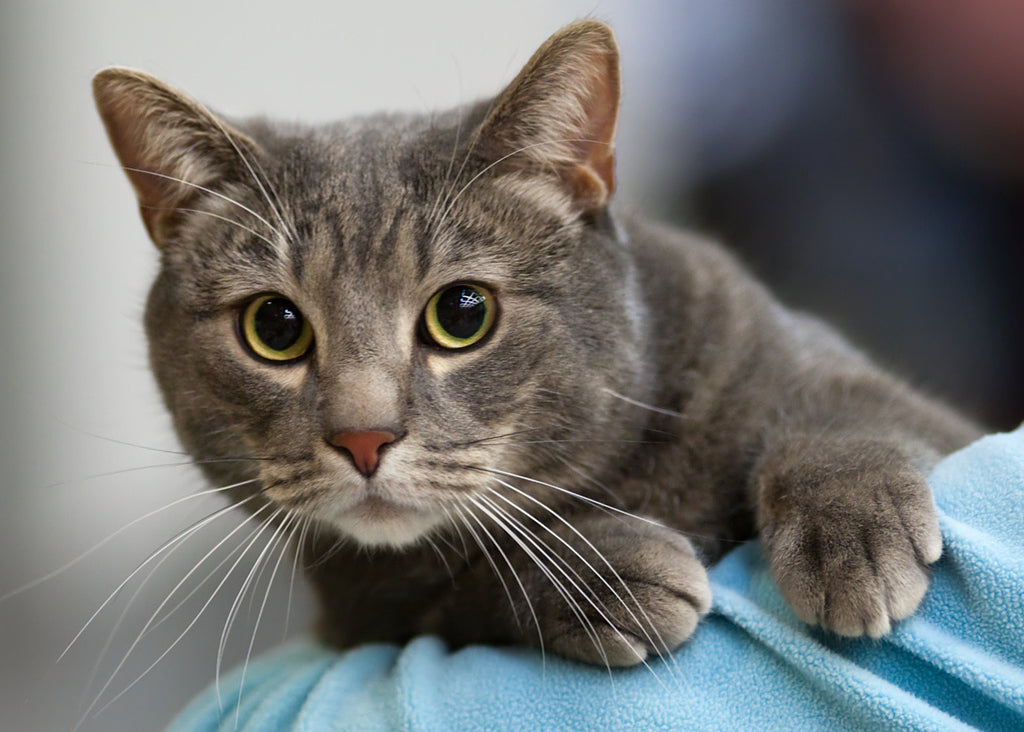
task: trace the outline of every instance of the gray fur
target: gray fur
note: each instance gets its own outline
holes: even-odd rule
[[[183,443],[216,485],[257,479],[234,493],[251,511],[269,502],[317,522],[301,550],[322,604],[321,634],[338,646],[438,632],[453,643],[525,641],[592,663],[630,665],[683,643],[711,603],[703,562],[759,532],[775,577],[800,618],[846,635],[879,635],[915,609],[927,586],[927,568],[942,551],[936,516],[922,470],[977,435],[976,428],[881,372],[822,324],[784,309],[717,245],[607,209],[614,187],[612,138],[619,94],[617,50],[607,27],[589,20],[556,33],[497,99],[431,117],[390,115],[313,128],[251,120],[229,124],[150,76],[118,68],[101,72],[93,83],[100,113],[135,189],[162,262],[145,314],[152,366]],[[501,306],[494,329],[478,346],[448,353],[422,340],[418,323],[425,304],[440,287],[464,280],[489,286]],[[283,366],[253,359],[238,337],[239,312],[254,296],[274,292],[291,299],[312,323],[316,343],[307,357]],[[367,479],[329,439],[342,430],[386,430],[399,438],[382,448],[379,469]]]

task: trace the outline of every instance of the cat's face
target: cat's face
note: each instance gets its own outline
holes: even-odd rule
[[[572,50],[543,47],[522,75],[494,102],[432,118],[385,116],[317,129],[244,122],[230,127],[173,90],[134,71],[112,70],[97,78],[97,98],[115,146],[137,190],[144,219],[163,256],[161,270],[150,296],[146,318],[152,364],[182,440],[214,481],[224,484],[253,480],[235,491],[316,519],[364,545],[405,545],[457,520],[465,510],[486,517],[488,501],[512,500],[528,508],[535,495],[551,504],[553,491],[532,480],[557,485],[601,470],[618,454],[616,444],[634,431],[636,414],[615,393],[642,396],[642,336],[631,272],[604,208],[612,189],[610,146],[618,79],[607,71],[615,56],[596,39],[588,45],[575,39]]]

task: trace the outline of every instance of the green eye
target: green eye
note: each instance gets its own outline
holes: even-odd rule
[[[497,306],[493,295],[485,288],[478,285],[460,283],[444,288],[431,297],[424,312],[424,324],[426,332],[434,343],[446,349],[462,349],[477,343],[485,336],[494,323]]]
[[[246,307],[242,315],[241,330],[247,345],[259,357],[273,361],[289,361],[301,358],[309,349],[313,340],[312,328],[296,306],[289,299],[276,295],[265,295],[256,298]]]

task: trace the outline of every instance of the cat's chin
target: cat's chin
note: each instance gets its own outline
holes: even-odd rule
[[[401,548],[411,546],[441,523],[444,519],[435,513],[400,505],[374,497],[369,497],[357,505],[330,517],[330,523],[344,535],[350,537],[363,546],[377,548]]]

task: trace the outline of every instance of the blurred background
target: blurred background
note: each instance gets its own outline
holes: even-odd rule
[[[243,3],[15,0],[0,8],[0,90],[3,101],[0,306],[0,597],[77,560],[77,564],[0,602],[0,730],[116,730],[157,730],[215,675],[223,638],[225,668],[275,643],[310,624],[310,598],[278,545],[269,545],[266,566],[241,604],[234,601],[265,541],[258,540],[233,573],[231,548],[250,533],[246,526],[217,549],[241,519],[231,514],[192,534],[165,558],[146,558],[178,533],[224,505],[215,497],[185,499],[205,486],[178,449],[147,369],[140,313],[157,258],[92,107],[88,81],[105,64],[145,68],[226,113],[321,121],[378,109],[430,110],[497,93],[551,31],[576,18],[592,15],[612,22],[622,46],[625,93],[619,136],[619,203],[722,237],[792,305],[822,313],[888,365],[928,391],[945,397],[993,428],[1012,428],[1024,418],[1024,318],[1021,184],[1024,158],[1024,7],[1012,0],[973,0],[930,13],[927,0],[688,0],[672,3],[603,0],[491,4],[464,0],[358,3],[248,1]],[[124,589],[107,605],[105,599],[129,576]]]

